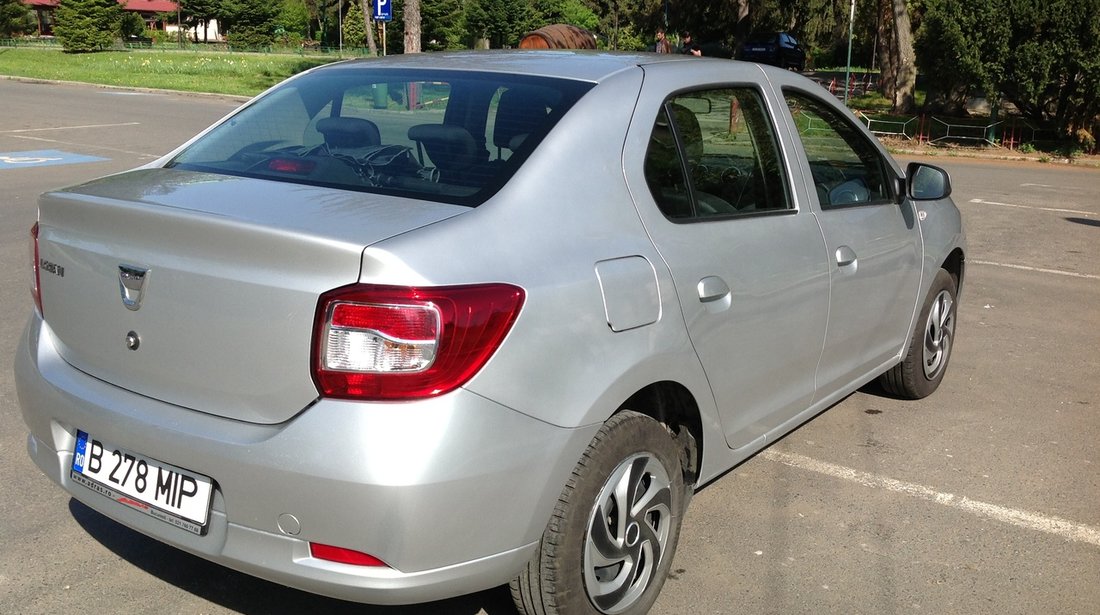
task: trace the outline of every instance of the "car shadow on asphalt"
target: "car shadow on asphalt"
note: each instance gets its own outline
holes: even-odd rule
[[[1100,220],[1090,219],[1086,218],[1072,217],[1067,217],[1066,220],[1070,222],[1087,226],[1100,227]]]
[[[355,603],[312,594],[250,576],[197,557],[157,541],[117,523],[74,499],[69,500],[69,510],[74,519],[89,535],[115,554],[144,571],[191,594],[227,609],[247,614],[296,614],[310,612],[331,614],[382,615],[435,615],[441,613],[461,615],[483,612],[489,615],[513,615],[515,610],[506,586],[448,600],[409,606],[378,606]]]

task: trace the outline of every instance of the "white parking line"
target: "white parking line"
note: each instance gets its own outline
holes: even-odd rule
[[[971,514],[1019,527],[1051,534],[1070,541],[1089,544],[1100,547],[1100,529],[1060,518],[1001,506],[974,500],[953,494],[940,492],[925,486],[889,478],[818,460],[798,454],[769,450],[765,450],[758,456],[792,467],[821,474],[873,488],[881,488],[967,512]]]
[[[1082,273],[1060,270],[1040,268],[1014,264],[1001,263],[989,261],[968,259],[966,262],[972,264],[1009,268],[1040,273],[1053,274],[1086,279],[1100,280],[1100,275]]]
[[[140,125],[140,122],[129,122],[125,123],[85,125],[41,128],[4,130],[0,131],[0,134],[8,134],[34,132],[63,130],[76,129],[101,128],[109,128],[116,127]]]
[[[96,150],[120,153],[134,155],[146,158],[155,159],[164,154],[154,154],[146,152],[139,152],[106,146],[96,145],[51,139],[26,135],[13,135],[13,138],[71,146],[79,148],[88,148]]]
[[[1052,212],[1061,213],[1069,213],[1088,216],[1094,216],[1098,214],[1095,212],[1067,209],[1039,207],[990,201],[975,198],[970,200],[971,203],[992,205],[1015,208],[1027,209]]]

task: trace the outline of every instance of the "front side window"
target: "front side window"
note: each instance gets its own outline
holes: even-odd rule
[[[848,120],[822,102],[801,93],[788,91],[785,97],[806,153],[820,204],[823,209],[890,202],[893,196],[887,165],[876,147]]]
[[[786,211],[791,209],[786,177],[773,127],[766,113],[762,98],[755,89],[744,87],[686,93],[670,98],[662,107],[654,124],[646,156],[645,173],[648,186],[662,212],[671,219],[684,221],[753,213]]]
[[[370,70],[355,67],[311,73],[285,84],[223,123],[181,152],[168,166],[178,168],[397,195],[474,206],[485,200],[504,184],[559,119],[591,85],[573,81],[463,72]]]

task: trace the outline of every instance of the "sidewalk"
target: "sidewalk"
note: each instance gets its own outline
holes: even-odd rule
[[[1100,169],[1100,155],[1080,155],[1071,159],[1044,152],[1027,153],[996,146],[972,146],[949,143],[943,144],[921,144],[913,140],[879,137],[880,142],[895,156],[918,156],[930,158],[965,158],[1042,163]]]

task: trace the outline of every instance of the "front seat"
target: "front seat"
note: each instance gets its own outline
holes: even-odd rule
[[[465,185],[480,185],[480,174],[476,172],[480,159],[476,142],[468,130],[459,126],[443,124],[423,124],[409,127],[408,138],[416,142],[421,163],[424,164],[424,152],[439,171],[439,178],[442,183]]]

